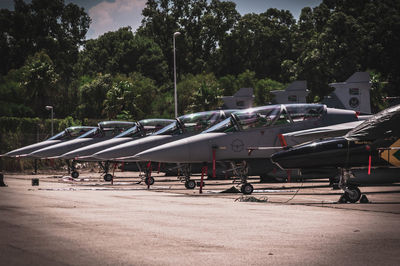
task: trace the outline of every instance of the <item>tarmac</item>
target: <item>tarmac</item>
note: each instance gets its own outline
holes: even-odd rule
[[[0,187],[0,265],[7,265],[400,265],[400,185],[361,187],[361,191],[368,197],[370,203],[337,203],[342,191],[331,189],[324,180],[295,183],[259,183],[258,179],[250,179],[256,191],[248,197],[238,193],[219,193],[234,186],[231,180],[205,180],[206,184],[201,195],[198,188],[189,191],[174,177],[167,177],[154,173],[156,182],[149,190],[136,173],[118,172],[113,184],[103,181],[97,172],[84,172],[77,180],[58,174],[27,175],[5,173],[5,182],[9,187]],[[39,178],[39,186],[32,186],[32,178]]]

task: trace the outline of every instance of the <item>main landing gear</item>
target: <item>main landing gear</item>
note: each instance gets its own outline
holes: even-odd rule
[[[76,161],[74,160],[73,159],[71,163],[70,160],[66,160],[68,169],[68,173],[70,174],[72,178],[77,178],[79,177],[79,173],[80,172],[76,171]]]
[[[339,202],[344,203],[348,202],[353,203],[355,203],[360,200],[361,196],[361,192],[359,188],[357,186],[353,185],[348,185],[348,182],[349,178],[354,178],[354,176],[349,169],[340,169],[340,175],[339,186],[344,192],[339,201]]]
[[[99,162],[99,165],[100,167],[103,171],[104,176],[103,177],[104,181],[109,182],[111,182],[113,179],[113,175],[109,173],[110,167],[110,163],[111,162],[107,161],[103,163],[101,162]]]
[[[231,169],[227,171],[233,171],[234,176],[238,177],[239,180],[234,179],[234,183],[242,184],[240,190],[243,194],[248,195],[252,194],[254,190],[253,185],[247,182],[248,176],[248,166],[246,161],[241,161],[243,162],[230,162],[232,169]]]
[[[145,173],[143,174],[144,175],[140,174],[141,180],[136,184],[139,184],[144,181],[147,186],[153,185],[155,183],[155,179],[151,176],[152,171],[152,167],[151,162],[147,163],[144,165],[139,162],[137,162],[137,164],[139,171]]]
[[[189,164],[184,164],[180,166],[180,169],[183,175],[178,175],[178,179],[182,182],[184,182],[184,185],[186,189],[193,189],[196,187],[196,183],[194,180],[190,179],[191,169],[191,165]]]

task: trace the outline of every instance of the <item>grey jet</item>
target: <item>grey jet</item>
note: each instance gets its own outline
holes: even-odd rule
[[[134,124],[133,122],[117,121],[103,121],[98,124],[98,127],[96,127],[75,139],[64,142],[50,146],[33,152],[28,155],[35,158],[45,159],[48,158],[54,158],[75,149],[85,146],[89,145],[109,139],[119,134],[127,129],[132,127]],[[71,175],[76,178],[80,174],[75,170],[74,163],[73,165],[68,167],[72,169]]]
[[[149,149],[136,154],[133,158],[137,160],[155,161],[172,163],[177,162],[190,164],[195,163],[212,163],[214,173],[216,161],[229,162],[235,175],[240,177],[241,191],[246,194],[252,194],[253,186],[247,182],[247,175],[260,175],[269,171],[273,165],[268,158],[275,152],[288,144],[282,135],[289,132],[351,122],[359,121],[357,112],[348,110],[329,108],[322,104],[284,104],[265,106],[247,109],[232,114],[229,118],[197,135],[189,137]],[[248,147],[261,147],[266,146],[272,148],[254,150],[249,154]],[[327,134],[331,136],[342,134],[331,130]],[[355,124],[348,124],[347,129],[350,130]],[[343,133],[343,127],[338,131]]]
[[[321,139],[297,145],[275,153],[271,157],[272,162],[276,164],[283,169],[299,169],[302,171],[312,168],[327,169],[333,169],[340,177],[338,185],[344,192],[341,201],[357,202],[361,196],[357,183],[373,182],[378,183],[386,182],[387,183],[399,181],[400,173],[400,104],[384,110],[365,121],[344,135],[339,137]]]
[[[124,143],[140,138],[145,137],[159,130],[167,125],[172,123],[175,120],[167,119],[144,119],[134,123],[134,126],[123,132],[113,138],[96,143],[73,150],[62,155],[58,156],[58,158],[63,159],[73,159],[76,161],[94,161],[99,162],[100,166],[104,172],[104,181],[111,181],[113,177],[109,172],[110,161],[105,161],[104,164],[98,159],[90,156],[97,152]]]
[[[142,160],[135,160],[132,156],[144,150],[176,140],[197,134],[208,128],[212,127],[230,116],[230,114],[238,110],[217,110],[213,111],[207,111],[184,115],[177,118],[174,122],[151,135],[143,138],[125,143],[93,154],[95,158],[106,161],[133,162],[137,162]],[[145,182],[149,185],[153,184],[154,180],[147,172]]]
[[[17,149],[11,151],[3,155],[9,157],[22,157],[29,158],[29,154],[35,151],[54,145],[71,140],[80,136],[95,128],[96,127],[80,126],[72,126],[74,127],[69,127],[55,135],[44,141],[33,144]]]

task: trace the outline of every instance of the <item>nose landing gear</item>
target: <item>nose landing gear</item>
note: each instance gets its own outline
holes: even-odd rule
[[[351,171],[352,170],[346,169],[341,169],[340,171],[340,175],[339,186],[344,192],[342,196],[339,201],[340,202],[346,202],[355,203],[360,200],[360,199],[362,195],[360,190],[357,186],[348,184],[348,180],[351,178],[354,178],[354,176]]]

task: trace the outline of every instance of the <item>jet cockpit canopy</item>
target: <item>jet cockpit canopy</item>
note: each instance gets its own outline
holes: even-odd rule
[[[80,136],[79,138],[87,138],[108,137],[113,137],[119,134],[129,128],[133,127],[135,124],[134,122],[116,121],[104,121],[99,123],[97,127]]]
[[[208,111],[195,113],[181,116],[176,119],[176,121],[165,127],[154,134],[155,135],[172,135],[183,134],[184,132],[189,133],[193,133],[200,132],[214,125],[223,119],[229,116],[233,112],[237,110],[216,110],[214,111]]]
[[[165,119],[145,119],[143,120],[138,121],[140,122],[136,122],[134,126],[116,136],[115,138],[131,137],[132,138],[141,136],[145,136],[158,130],[168,125],[175,120]]]
[[[278,125],[297,122],[309,119],[319,118],[326,110],[326,106],[321,104],[288,104],[286,105],[273,105],[251,108],[231,114],[231,117],[204,131],[204,133],[217,132],[224,132],[245,131],[267,127],[273,125]]]
[[[84,134],[91,130],[96,128],[97,127],[79,126],[72,126],[74,127],[69,127],[55,135],[48,139],[49,140],[67,140],[79,137],[79,136]]]

